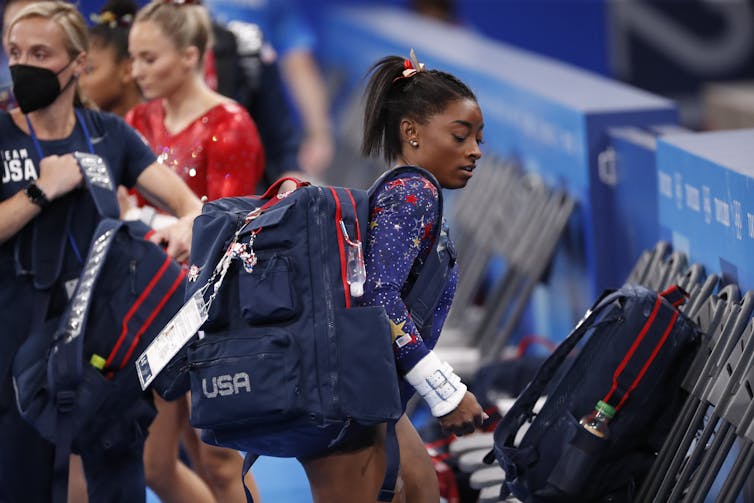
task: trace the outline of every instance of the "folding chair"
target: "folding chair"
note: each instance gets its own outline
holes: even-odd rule
[[[628,276],[625,284],[634,284],[646,286],[648,278],[656,276],[656,270],[660,267],[670,253],[671,245],[664,241],[658,241],[652,249],[643,251]]]
[[[455,206],[454,219],[454,239],[459,260],[460,274],[452,308],[445,323],[446,334],[460,334],[468,339],[473,330],[468,329],[478,324],[484,307],[475,303],[477,295],[487,280],[488,267],[492,259],[497,256],[504,256],[506,248],[514,237],[522,218],[518,210],[524,202],[516,180],[522,176],[518,167],[513,162],[503,163],[499,160],[486,163],[476,169],[480,178],[466,191]],[[448,340],[445,334],[443,339]]]
[[[550,189],[538,175],[512,171],[507,183],[510,187],[506,201],[498,201],[491,207],[510,205],[510,210],[489,212],[485,216],[487,223],[476,222],[476,226],[483,228],[479,242],[488,244],[467,248],[467,259],[459,252],[461,278],[454,302],[439,345],[435,350],[461,375],[467,377],[473,375],[483,363],[497,358],[509,336],[516,327],[534,288],[552,261],[557,245],[575,205],[575,201],[562,191]],[[476,307],[473,302],[481,284],[487,280],[487,267],[493,257],[502,258],[505,263],[504,270],[491,287],[482,306]],[[464,338],[450,335],[458,332],[464,332]],[[468,273],[471,278],[463,279]]]
[[[741,424],[737,425],[736,432],[739,438],[740,448],[738,455],[733,463],[725,480],[715,500],[715,503],[731,503],[735,500],[754,469],[754,402],[752,402],[744,414]]]
[[[749,291],[742,300],[737,285],[728,285],[715,295],[709,296],[697,308],[693,305],[691,311],[687,313],[699,326],[703,334],[701,346],[682,384],[689,395],[679,415],[664,442],[653,465],[636,498],[636,502],[646,502],[659,495],[664,475],[670,471],[677,471],[683,459],[679,452],[685,453],[693,441],[692,428],[700,422],[707,407],[704,398],[708,390],[745,328],[754,307],[752,295]],[[706,280],[705,285],[717,280],[716,276],[712,275]],[[665,493],[670,482],[666,482],[662,492]]]
[[[541,279],[551,262],[560,239],[575,206],[575,201],[562,191],[552,191],[543,196],[542,204],[532,216],[527,227],[528,232],[521,237],[513,254],[518,260],[508,268],[512,272],[504,281],[499,283],[493,295],[494,304],[486,312],[478,333],[478,343],[482,356],[482,364],[498,360],[504,347],[517,326],[535,287]]]
[[[731,423],[724,415],[737,421],[741,420],[739,403],[743,395],[737,392],[744,381],[747,372],[754,361],[754,325],[750,320],[754,303],[754,296],[748,291],[740,304],[732,304],[737,311],[730,319],[720,321],[722,328],[717,340],[713,339],[706,348],[709,353],[709,358],[695,384],[666,444],[680,437],[681,439],[668,464],[662,456],[662,451],[652,471],[659,474],[653,478],[660,478],[659,489],[652,491],[657,485],[656,479],[642,488],[638,501],[675,502],[690,494],[689,489],[700,491],[714,480],[709,480],[701,473],[717,466],[717,452],[729,449]]]

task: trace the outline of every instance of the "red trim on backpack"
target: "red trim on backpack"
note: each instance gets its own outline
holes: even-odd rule
[[[664,332],[662,337],[655,347],[652,353],[645,363],[641,370],[619,403],[616,407],[616,411],[620,410],[631,392],[633,391],[644,376],[648,368],[654,360],[670,334],[674,326],[679,315],[679,314],[676,310],[673,315],[671,320]]]
[[[154,320],[161,311],[164,306],[170,299],[181,284],[186,275],[186,269],[182,267],[180,273],[168,290],[163,296],[144,322],[134,337],[126,354],[122,360],[119,368],[122,369],[128,362],[139,342],[143,334],[151,325]]]
[[[663,301],[664,296],[658,295],[652,311],[648,319],[637,337],[619,365],[613,375],[612,387],[602,400],[607,403],[617,388],[617,380],[619,376],[625,368],[655,320]],[[616,411],[622,408],[632,391],[636,388],[669,336],[674,326],[679,315],[678,311],[675,311],[662,336],[647,359],[636,377],[615,407]]]
[[[673,306],[677,308],[684,304],[688,295],[686,292],[677,285],[673,285],[660,293],[660,295],[670,302]]]
[[[336,207],[335,223],[339,252],[340,256],[341,272],[345,301],[345,308],[351,308],[350,290],[347,279],[346,261],[344,237],[340,225],[342,218],[342,207],[336,191],[333,187],[329,187],[334,199]]]
[[[602,401],[607,403],[618,386],[617,379],[630,360],[641,342],[652,325],[662,304],[662,298],[658,296],[652,311],[639,334],[634,341],[632,345],[614,372],[612,382],[612,387]]]
[[[122,321],[122,329],[119,338],[108,357],[105,364],[105,367],[110,366],[128,333],[128,323],[133,315],[144,301],[149,295],[164,274],[167,270],[172,261],[172,257],[166,256],[165,260],[155,275],[133,304]]]

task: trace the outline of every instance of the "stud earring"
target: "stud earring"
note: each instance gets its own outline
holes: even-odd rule
[[[414,140],[409,141],[409,142],[412,147],[417,148],[419,145],[418,141]]]

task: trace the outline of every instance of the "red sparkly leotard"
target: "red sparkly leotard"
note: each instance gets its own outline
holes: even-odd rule
[[[164,125],[165,114],[161,99],[135,106],[126,116],[126,121],[144,136],[161,163],[173,169],[199,197],[206,196],[210,201],[222,197],[248,195],[253,194],[262,176],[264,165],[264,154],[260,138],[255,124],[244,108],[234,103],[219,104],[209,110],[180,131],[174,134],[167,131]]]

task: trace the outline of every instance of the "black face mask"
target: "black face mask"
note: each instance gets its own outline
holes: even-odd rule
[[[58,96],[76,79],[72,76],[65,86],[61,89],[57,76],[71,64],[73,60],[56,73],[49,69],[30,65],[17,64],[9,67],[13,84],[13,94],[22,112],[27,114],[46,107],[53,103]]]

